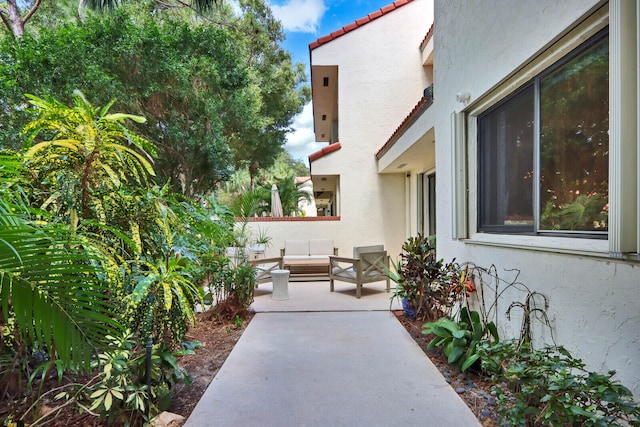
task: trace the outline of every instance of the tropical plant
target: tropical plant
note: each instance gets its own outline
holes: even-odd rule
[[[0,293],[2,305],[3,323],[15,325],[12,342],[16,357],[23,357],[19,350],[37,349],[48,354],[51,358],[61,360],[66,367],[77,369],[89,369],[91,357],[105,344],[105,335],[117,333],[121,326],[117,319],[117,307],[112,298],[112,290],[106,280],[109,275],[94,252],[89,252],[77,246],[67,230],[54,226],[36,228],[27,224],[9,224],[16,219],[0,215],[0,220],[3,224],[0,228]]]
[[[28,135],[27,145],[40,135],[44,137],[43,141],[30,146],[25,155],[27,169],[33,174],[33,179],[46,189],[41,198],[42,208],[52,208],[56,214],[69,218],[72,225],[77,225],[78,218],[94,218],[98,216],[95,199],[99,199],[104,193],[108,194],[127,183],[143,186],[147,185],[147,177],[155,175],[149,153],[155,153],[153,145],[129,130],[124,125],[125,119],[141,123],[146,119],[134,115],[108,112],[114,101],[102,108],[94,108],[80,91],[74,91],[74,107],[69,107],[51,98],[43,99],[28,95],[29,102],[38,108],[38,117],[25,127],[24,133]]]
[[[223,255],[219,255],[212,257],[210,264],[213,268],[210,269],[209,281],[206,287],[209,291],[204,295],[205,303],[214,306],[212,313],[213,316],[219,317],[231,320],[240,315],[241,317],[245,316],[249,307],[253,301],[256,281],[255,277],[256,275],[255,268],[247,263],[243,263],[235,264],[230,262],[229,258]]]
[[[82,23],[76,21],[51,23],[24,36],[19,43],[0,37],[0,81],[4,82],[0,110],[0,146],[18,148],[21,138],[15,133],[31,120],[29,108],[25,108],[24,93],[48,94],[68,104],[71,91],[81,87],[99,106],[116,97],[115,108],[145,116],[148,121],[134,125],[135,132],[158,144],[158,154],[154,167],[162,183],[169,182],[173,191],[193,197],[210,192],[237,168],[267,168],[282,150],[291,121],[308,99],[308,89],[300,84],[305,79],[303,66],[291,64],[290,55],[281,48],[282,31],[279,22],[273,18],[264,0],[242,0],[240,16],[227,5],[215,9],[213,19],[197,17],[181,8],[167,8],[154,1],[124,2],[114,13],[89,15]],[[173,5],[189,3],[170,1]]]
[[[299,203],[302,200],[311,201],[311,197],[308,192],[301,190],[299,185],[295,183],[295,177],[291,175],[282,179],[278,179],[275,183],[280,197],[284,216],[295,215],[300,212]],[[271,191],[271,186],[264,186],[265,190]],[[271,200],[269,195],[269,206]]]
[[[118,337],[107,336],[110,345],[92,362],[97,374],[86,383],[81,385],[73,384],[64,386],[62,391],[55,396],[56,400],[64,399],[68,402],[79,402],[92,411],[97,411],[101,420],[106,420],[110,424],[116,422],[132,425],[142,417],[147,421],[157,413],[166,410],[170,402],[170,393],[180,381],[190,386],[191,378],[185,370],[178,365],[176,356],[195,353],[191,348],[174,352],[167,345],[162,343],[153,345],[148,348],[138,345],[132,332],[128,330]],[[45,415],[35,423],[55,413],[65,405],[63,404]],[[150,361],[148,372],[146,364]],[[150,360],[146,357],[149,351]]]
[[[496,326],[493,322],[483,324],[477,311],[473,311],[464,306],[458,315],[450,318],[441,318],[434,322],[428,322],[423,325],[423,334],[434,334],[435,336],[428,345],[429,350],[441,346],[449,364],[460,367],[463,372],[476,364],[482,355],[477,348],[481,342],[498,342],[499,338]]]
[[[443,260],[437,260],[435,250],[435,236],[424,236],[420,234],[403,242],[401,260],[397,262],[392,261],[393,270],[387,269],[387,276],[397,284],[392,298],[398,298],[405,301],[407,306],[421,319],[434,320],[442,316],[449,316],[454,305],[469,293],[474,291],[473,276],[467,270],[463,270],[454,261],[445,264]]]
[[[196,286],[184,273],[187,261],[178,254],[168,256],[156,264],[137,260],[134,271],[128,279],[134,281],[133,288],[130,295],[126,297],[128,315],[133,319],[131,325],[141,338],[154,337],[154,343],[166,339],[173,343],[181,342],[187,329],[187,322],[195,323],[195,305],[204,303]]]

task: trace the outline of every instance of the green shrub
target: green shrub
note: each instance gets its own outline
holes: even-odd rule
[[[460,269],[459,265],[453,262],[445,264],[443,260],[437,260],[435,250],[435,236],[424,236],[420,234],[404,242],[402,248],[401,261],[393,264],[395,272],[387,268],[387,276],[397,284],[393,298],[399,298],[406,301],[411,308],[415,310],[416,317],[425,320],[434,320],[450,314],[452,307],[468,293],[474,290],[472,276],[465,281],[465,271]]]
[[[496,343],[499,339],[495,324],[491,322],[483,324],[478,311],[471,311],[466,307],[462,307],[458,321],[455,317],[449,318],[441,318],[434,322],[428,322],[423,325],[423,334],[434,334],[435,338],[429,343],[428,348],[431,349],[442,346],[444,354],[448,357],[448,364],[460,367],[463,372],[478,362],[481,356],[477,350],[480,343],[484,341],[490,343],[492,338]]]
[[[562,347],[547,346],[539,350],[533,350],[527,342],[520,347],[517,342],[512,341],[491,346],[481,346],[478,350],[483,360],[482,366],[504,385],[495,387],[498,396],[499,412],[504,422],[514,426],[560,426],[564,425],[595,426],[609,426],[640,425],[640,409],[627,388],[612,379],[616,371],[609,371],[606,375],[587,371],[583,362],[579,359],[573,358],[567,350]],[[509,388],[511,393],[504,389],[505,385]]]

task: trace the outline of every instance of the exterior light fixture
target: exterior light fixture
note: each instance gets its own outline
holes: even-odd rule
[[[460,92],[456,94],[456,99],[457,101],[466,105],[469,101],[471,96],[469,92]]]

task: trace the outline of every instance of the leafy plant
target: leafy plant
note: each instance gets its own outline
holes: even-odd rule
[[[28,144],[40,135],[44,140],[33,145],[25,152],[26,165],[37,178],[38,182],[48,190],[42,203],[43,208],[56,207],[60,214],[73,217],[92,218],[96,217],[94,202],[104,192],[108,193],[128,182],[142,186],[146,185],[148,176],[155,176],[149,153],[154,154],[156,149],[150,142],[130,131],[123,124],[127,119],[140,123],[146,121],[143,117],[120,113],[108,113],[114,101],[101,108],[95,108],[79,90],[74,92],[74,107],[69,107],[52,98],[43,99],[27,94],[30,103],[38,108],[38,117],[24,127],[24,133],[28,135]]]
[[[133,318],[132,326],[137,329],[141,337],[155,337],[156,341],[165,337],[168,333],[173,342],[180,342],[186,332],[186,322],[195,323],[194,307],[197,302],[204,304],[197,287],[184,275],[184,265],[179,255],[176,256],[169,256],[155,265],[148,263],[142,263],[143,268],[138,268],[139,273],[131,277],[136,282],[131,294],[127,299],[129,311]]]
[[[100,414],[100,419],[106,419],[111,422],[118,418],[131,417],[137,414],[141,416],[153,415],[168,408],[170,401],[170,393],[178,382],[183,382],[187,385],[191,385],[191,378],[185,370],[178,365],[176,355],[193,354],[193,350],[187,349],[174,353],[165,343],[157,344],[152,346],[149,385],[145,384],[146,358],[146,349],[135,342],[133,333],[128,331],[121,337],[108,337],[111,341],[111,347],[108,351],[101,353],[94,365],[102,369],[97,378],[98,382],[89,386],[88,397],[91,402],[90,410],[97,410]]]
[[[399,298],[407,301],[408,305],[415,310],[417,317],[429,320],[434,320],[442,316],[449,315],[455,303],[468,293],[474,291],[472,275],[467,274],[454,262],[445,264],[443,260],[437,260],[435,250],[435,236],[424,236],[420,234],[414,237],[410,237],[402,246],[401,262],[396,263],[392,261],[393,271],[387,268],[387,274],[397,285],[392,298]]]
[[[47,352],[51,358],[60,359],[67,367],[88,369],[91,357],[96,354],[96,349],[105,344],[105,336],[116,332],[122,327],[117,320],[117,306],[109,296],[110,287],[104,282],[105,272],[94,254],[65,245],[72,242],[67,232],[59,227],[35,228],[26,224],[12,226],[2,226],[0,230],[0,289],[1,311],[5,323],[11,317],[15,322],[14,344]]]
[[[611,426],[640,425],[640,409],[627,388],[612,379],[616,371],[610,371],[606,374],[587,371],[583,362],[575,358],[563,347],[546,346],[539,350],[533,350],[529,343],[522,344],[517,341],[509,341],[492,346],[485,346],[479,350],[483,357],[482,367],[494,374],[495,379],[506,383],[513,393],[508,393],[500,386],[495,387],[498,397],[499,410],[504,421],[513,426],[548,426],[569,425],[592,426]]]
[[[231,320],[235,319],[238,315],[243,316],[253,301],[255,285],[256,281],[255,276],[255,268],[249,264],[244,263],[236,265],[232,265],[227,257],[219,255],[211,259],[217,266],[212,270],[211,279],[207,287],[208,291],[204,296],[205,303],[215,306],[213,312],[213,316],[220,316]]]
[[[499,341],[498,333],[494,322],[483,324],[477,311],[470,311],[467,307],[463,307],[460,312],[458,321],[455,317],[449,318],[441,318],[434,322],[428,322],[423,325],[423,334],[434,334],[435,338],[429,343],[428,348],[443,347],[443,352],[448,358],[448,364],[460,367],[463,372],[474,365],[479,360],[481,355],[478,351],[478,345],[483,341]]]

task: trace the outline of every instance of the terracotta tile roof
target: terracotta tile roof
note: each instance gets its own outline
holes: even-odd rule
[[[313,153],[308,156],[309,162],[310,164],[314,161],[324,156],[325,155],[338,150],[341,149],[341,145],[339,141],[335,143],[331,144]]]
[[[376,154],[376,159],[380,159],[397,141],[415,121],[433,102],[433,97],[429,97],[423,96],[409,114],[398,127],[384,145],[380,148]]]
[[[352,23],[345,26],[338,30],[337,30],[326,36],[321,37],[315,41],[309,44],[309,49],[312,50],[339,37],[364,25],[399,8],[413,1],[414,0],[396,0],[391,4],[369,14],[365,17],[359,19]]]
[[[420,45],[420,50],[423,50],[431,38],[432,38],[434,29],[434,24],[432,24],[430,28],[424,38]]]
[[[295,177],[294,179],[294,183],[297,185],[303,183],[304,183],[311,180],[311,178],[310,176],[307,176],[303,177]]]

